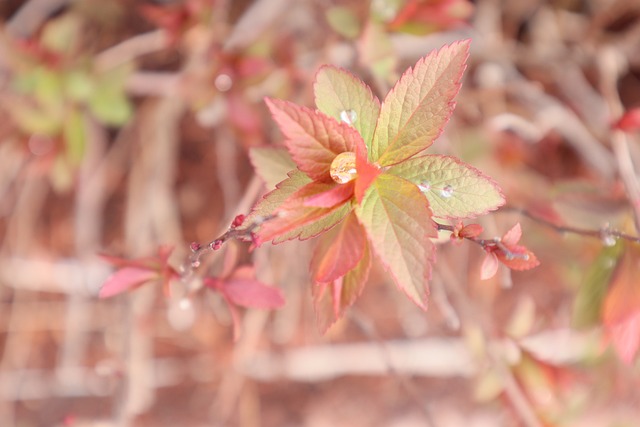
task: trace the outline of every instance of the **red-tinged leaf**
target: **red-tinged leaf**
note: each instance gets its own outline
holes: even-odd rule
[[[249,152],[249,157],[256,173],[265,183],[267,188],[271,189],[275,188],[277,184],[288,178],[289,172],[297,168],[286,148],[264,147],[252,147]]]
[[[316,248],[313,255],[310,268],[314,283],[327,283],[332,282],[345,275],[348,271],[352,270],[362,257],[366,243],[366,236],[363,228],[358,222],[355,214],[350,214],[341,224],[335,227],[323,236]]]
[[[388,25],[389,29],[403,31],[419,35],[427,34],[442,29],[451,28],[464,24],[471,15],[473,11],[473,4],[466,0],[433,0],[429,1],[413,0],[409,0],[392,21]]]
[[[222,282],[221,291],[225,294],[229,301],[235,305],[249,308],[270,309],[280,308],[284,305],[285,301],[281,290],[277,288],[263,284],[254,278],[252,267],[241,267],[230,277]]]
[[[462,75],[466,66],[470,42],[467,40],[449,45],[431,53],[419,61],[414,67],[407,70],[385,99],[381,108],[370,152],[370,159],[384,166],[393,165],[409,158],[429,147],[442,132],[453,111],[455,104],[454,99],[460,88]]]
[[[478,224],[468,224],[461,229],[458,234],[460,238],[473,238],[477,237],[482,234],[483,230],[482,226]]]
[[[640,130],[640,108],[636,108],[626,111],[621,118],[616,122],[614,123],[613,128],[621,130],[625,132],[634,132]]]
[[[351,211],[352,207],[349,201],[331,208],[323,208],[309,207],[304,205],[305,198],[299,197],[295,194],[277,209],[277,216],[263,224],[256,234],[256,245],[260,245],[265,242],[271,241],[275,244],[288,240],[297,238],[304,240],[316,236],[338,224]]]
[[[312,288],[313,298],[318,327],[321,333],[325,333],[330,326],[343,316],[347,308],[351,306],[361,294],[367,281],[371,265],[371,255],[368,246],[365,241],[365,246],[362,258],[353,270],[349,271],[345,276],[330,283],[321,283],[315,284]]]
[[[342,185],[338,184],[334,184],[329,190],[307,197],[304,201],[304,206],[315,207],[330,208],[342,203],[353,197],[355,182],[352,181]]]
[[[115,272],[107,278],[99,292],[99,298],[108,298],[113,296],[136,288],[146,282],[160,278],[159,272],[145,268],[129,267],[124,267]]]
[[[427,284],[431,274],[431,264],[434,259],[435,247],[430,238],[437,236],[437,232],[431,217],[431,212],[426,199],[415,185],[401,178],[382,173],[370,186],[356,212],[360,221],[366,230],[373,249],[393,278],[397,286],[402,290],[421,308],[426,309],[428,290]]]
[[[381,172],[376,166],[368,162],[366,154],[359,150],[360,151],[356,151],[356,168],[358,176],[355,186],[355,196],[358,203],[361,203],[365,193],[371,184]]]
[[[490,178],[477,169],[460,161],[454,157],[438,155],[425,155],[414,157],[388,169],[388,173],[399,176],[417,185],[426,196],[435,217],[451,219],[472,218],[496,209],[505,203],[504,197],[498,185]]]
[[[351,125],[360,133],[368,151],[370,148],[380,108],[380,102],[372,93],[369,87],[357,77],[345,70],[331,66],[322,66],[317,73],[314,85],[315,102],[318,109],[328,116]]]
[[[357,142],[361,137],[356,130],[346,124],[335,120],[318,111],[313,110],[285,101],[274,99],[264,98],[274,118],[285,137],[285,144],[298,168],[314,180],[322,180],[327,181],[331,180],[329,172],[332,161],[339,154],[345,152],[352,152],[356,150]]]
[[[288,178],[276,185],[276,189],[266,194],[254,207],[243,223],[238,229],[241,229],[263,219],[273,215],[280,206],[296,192],[306,185],[312,182],[304,173],[296,169],[290,172]]]
[[[492,278],[497,272],[499,265],[498,260],[496,256],[492,251],[486,254],[483,262],[481,268],[480,276],[481,280],[486,280]]]
[[[607,329],[608,336],[617,352],[621,360],[627,364],[631,364],[636,356],[640,347],[640,309],[633,313],[623,320],[618,323],[609,326]]]
[[[526,247],[517,245],[503,245],[511,252],[507,254],[502,251],[496,251],[495,254],[500,262],[512,270],[521,271],[528,270],[538,266],[540,263],[535,254],[527,249]]]

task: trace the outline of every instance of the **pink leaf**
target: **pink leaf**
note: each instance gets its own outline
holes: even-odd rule
[[[222,291],[233,304],[244,307],[266,309],[273,309],[282,307],[285,302],[284,297],[281,290],[264,284],[254,279],[240,278],[231,278],[223,281]]]
[[[491,253],[487,253],[481,267],[481,272],[480,276],[481,280],[486,280],[492,278],[497,272],[499,265],[498,259],[494,253],[490,252]]]
[[[640,309],[622,321],[619,322],[608,327],[608,335],[614,346],[621,360],[628,364],[632,363],[640,347]]]
[[[128,267],[124,267],[117,271],[107,278],[99,292],[99,298],[108,298],[121,293],[135,288],[143,284],[148,281],[159,278],[158,272],[146,268]]]
[[[355,129],[346,124],[329,117],[320,112],[285,101],[274,99],[265,98],[265,101],[286,139],[285,144],[298,168],[314,180],[330,181],[330,167],[332,162],[337,155],[344,152],[355,152],[358,140],[363,139]]]

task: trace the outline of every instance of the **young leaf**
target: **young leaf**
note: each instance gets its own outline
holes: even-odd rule
[[[285,144],[298,168],[314,180],[331,180],[329,173],[331,164],[334,159],[338,154],[348,151],[352,152],[356,150],[357,142],[361,137],[356,130],[344,123],[337,121],[321,113],[283,100],[264,98],[274,118],[286,138]]]
[[[496,209],[504,204],[505,200],[498,185],[490,178],[478,170],[464,163],[453,157],[437,155],[425,155],[412,158],[390,168],[387,173],[399,176],[417,185],[428,198],[433,216],[443,218],[471,218]]]
[[[124,292],[138,287],[149,281],[160,278],[158,272],[144,268],[132,267],[126,267],[118,270],[106,279],[102,287],[99,292],[99,298],[108,298]]]
[[[306,198],[304,202],[304,206],[330,208],[339,204],[347,200],[353,196],[355,183],[353,181],[342,185],[333,185],[328,190]]]
[[[297,191],[305,185],[312,181],[302,172],[296,169],[289,173],[289,177],[278,184],[274,190],[266,194],[256,205],[244,221],[242,225],[250,225],[260,218],[265,218],[271,215],[290,197]],[[237,227],[242,230],[243,226]]]
[[[620,241],[615,245],[610,247],[605,246],[597,257],[590,265],[583,279],[574,301],[573,308],[573,325],[578,328],[583,328],[597,325],[600,321],[600,314],[606,294],[608,285],[618,263],[624,245]]]
[[[380,109],[380,102],[372,93],[369,87],[359,79],[347,71],[331,66],[322,66],[317,73],[314,85],[315,102],[318,109],[325,114],[339,121],[346,122],[352,126],[360,133],[369,151],[371,147],[371,143]]]
[[[609,291],[605,299],[602,313],[604,326],[621,359],[627,363],[632,361],[640,347],[640,288],[638,284],[638,266],[640,262],[640,246],[630,244],[625,248],[625,252],[619,262],[611,282]]]
[[[350,214],[341,224],[333,229],[325,235],[319,243],[314,252],[310,269],[312,273],[314,283],[327,283],[332,282],[343,276],[355,266],[359,262],[363,255],[364,248],[366,244],[366,236],[362,228],[354,214]]]
[[[380,174],[366,193],[356,212],[367,233],[374,250],[381,260],[386,269],[390,272],[395,282],[416,304],[425,310],[428,291],[427,285],[431,272],[431,263],[434,257],[435,247],[430,237],[437,237],[437,231],[431,219],[431,213],[427,201],[415,185],[401,178],[386,174]]]
[[[265,183],[268,189],[273,189],[279,183],[287,178],[290,171],[297,168],[288,151],[284,148],[268,147],[252,147],[249,152],[249,157],[256,173]]]
[[[236,305],[249,308],[270,309],[280,308],[284,305],[285,301],[281,290],[264,284],[255,279],[255,273],[253,268],[249,266],[244,266],[236,269],[232,275],[228,278],[223,280],[221,284],[221,290],[232,303]]]
[[[452,44],[430,54],[419,61],[413,68],[409,68],[386,97],[382,105],[376,128],[370,153],[370,159],[383,166],[393,165],[407,159],[429,147],[441,133],[451,115],[455,105],[454,99],[460,88],[462,75],[466,65],[470,42],[466,40]]]
[[[267,241],[271,241],[275,244],[297,238],[303,240],[314,237],[338,224],[352,209],[350,201],[331,208],[324,208],[308,207],[304,205],[304,199],[300,198],[291,198],[284,203],[277,211],[277,216],[264,223],[256,234],[256,244],[258,246]]]
[[[334,323],[343,316],[346,309],[354,303],[362,292],[368,278],[371,264],[371,255],[366,241],[362,257],[356,266],[343,277],[336,280],[330,283],[316,283],[312,288],[313,298],[318,327],[322,334]]]

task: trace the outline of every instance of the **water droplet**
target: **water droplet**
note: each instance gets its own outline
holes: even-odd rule
[[[357,120],[357,113],[353,110],[344,110],[340,112],[340,117],[341,121],[349,125],[353,125]]]
[[[608,233],[603,233],[602,237],[601,239],[604,246],[610,247],[614,246],[618,242],[617,241],[616,237]]]
[[[331,164],[330,170],[330,174],[332,178],[336,183],[343,184],[350,182],[357,177],[356,160],[356,155],[352,152],[343,152],[335,157]]]
[[[430,191],[431,187],[431,185],[429,181],[424,181],[418,185],[418,188],[424,193]]]
[[[453,194],[454,190],[452,186],[450,185],[445,185],[440,192],[442,197],[447,198],[451,197]]]
[[[214,83],[215,87],[221,92],[225,92],[231,89],[233,82],[232,78],[229,75],[222,73],[215,78]]]

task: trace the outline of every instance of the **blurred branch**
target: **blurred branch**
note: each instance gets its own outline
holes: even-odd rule
[[[20,37],[25,38],[29,37],[53,14],[71,2],[73,0],[29,0],[23,4],[20,8],[12,17],[6,25],[7,32],[14,37]]]
[[[167,40],[166,33],[162,30],[156,30],[150,32],[137,35],[107,49],[99,54],[95,58],[95,65],[98,70],[102,71],[117,67],[132,61],[144,55],[152,53],[165,49],[167,46]]]

